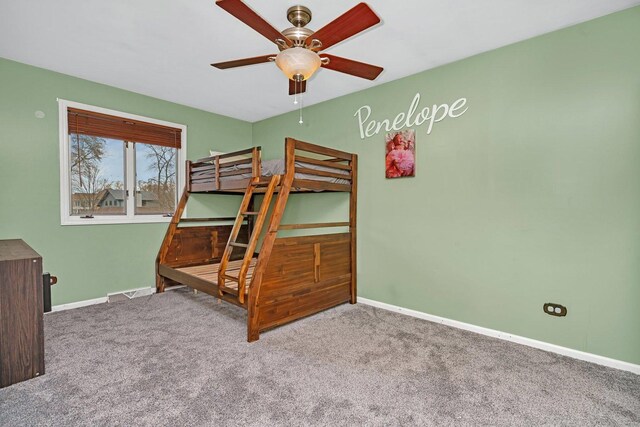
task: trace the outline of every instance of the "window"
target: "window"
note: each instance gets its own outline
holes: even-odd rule
[[[61,221],[63,225],[128,223],[133,222],[160,222],[169,221],[175,209],[180,192],[184,186],[183,171],[184,160],[183,154],[186,150],[186,126],[67,101],[59,99],[60,117],[61,182]]]
[[[136,192],[135,209],[136,215],[147,215],[173,213],[176,203],[176,167],[177,149],[169,147],[145,144],[135,144],[135,151]]]

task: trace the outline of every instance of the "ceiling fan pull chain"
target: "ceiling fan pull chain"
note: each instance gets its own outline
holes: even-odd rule
[[[301,125],[304,124],[302,112],[303,106],[303,95],[301,92],[300,96],[299,107],[299,122],[297,122]]]

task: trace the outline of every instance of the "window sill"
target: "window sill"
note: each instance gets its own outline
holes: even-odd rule
[[[61,224],[63,226],[80,226],[126,224],[162,223],[169,223],[173,217],[150,215],[148,216],[126,217],[103,216],[91,218],[67,217],[62,219]]]

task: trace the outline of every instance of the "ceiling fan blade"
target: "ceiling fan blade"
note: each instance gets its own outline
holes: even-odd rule
[[[241,21],[252,28],[256,31],[261,34],[275,44],[277,39],[283,40],[287,46],[291,46],[294,44],[279,31],[276,29],[240,0],[217,0],[216,4]]]
[[[321,42],[321,46],[312,49],[317,51],[326,49],[366,29],[380,22],[380,19],[366,3],[360,3],[354,7],[323,27],[307,38],[306,45],[310,47],[315,39]]]
[[[336,71],[371,80],[375,80],[384,68],[348,59],[327,54],[321,54],[321,57],[330,59],[329,60],[328,64],[323,64],[322,67]]]
[[[296,81],[290,79],[289,82],[289,95],[293,95],[301,93],[304,93],[306,90],[306,85],[307,81],[305,80],[300,82],[296,82]]]
[[[241,59],[211,64],[214,67],[220,69],[225,69],[238,67],[268,62],[270,62],[270,58],[273,58],[277,55],[267,55],[261,56]]]

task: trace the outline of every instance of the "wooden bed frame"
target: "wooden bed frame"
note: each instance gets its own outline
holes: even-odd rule
[[[356,243],[357,155],[292,139],[285,138],[285,174],[264,177],[261,173],[260,147],[215,156],[187,163],[187,183],[166,234],[156,260],[156,292],[162,292],[169,286],[182,284],[247,309],[248,342],[258,340],[260,332],[347,302],[356,303]],[[280,224],[290,194],[320,191],[349,192],[349,221],[306,224]],[[182,218],[190,193],[232,194],[243,195],[237,217],[207,218]],[[348,232],[290,237],[278,237],[277,232],[284,230],[318,229],[325,227],[348,227]],[[311,177],[339,178],[348,184],[316,180]],[[234,225],[192,225],[198,222],[226,222]],[[254,210],[255,194],[263,195],[260,206]],[[251,177],[246,177],[246,171],[251,171]],[[309,165],[322,167],[313,170]],[[267,229],[261,234],[264,225]]]

